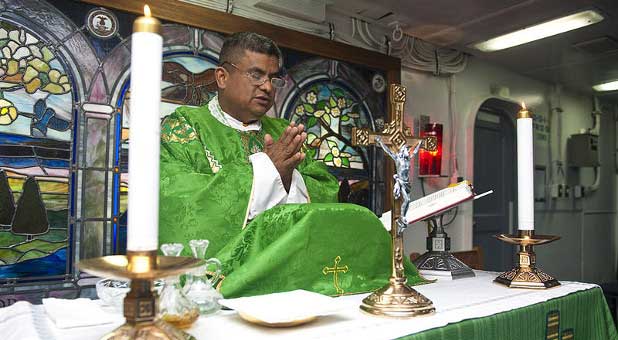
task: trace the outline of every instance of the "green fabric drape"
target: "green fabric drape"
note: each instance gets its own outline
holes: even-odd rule
[[[549,339],[556,340],[618,340],[617,331],[601,289],[594,288],[529,306],[481,318],[466,320],[453,324],[400,338],[407,340],[436,340],[440,339],[461,340],[541,340]],[[559,326],[552,329],[547,322],[547,316],[554,313],[559,312]],[[568,337],[569,333],[573,333],[573,337]]]
[[[190,239],[207,239],[211,242],[207,255],[219,258],[223,264],[225,278],[221,290],[225,297],[246,296],[298,289],[305,289],[329,295],[337,295],[372,291],[387,283],[391,266],[390,237],[376,216],[366,208],[349,204],[336,204],[338,183],[322,162],[313,161],[311,152],[298,168],[307,187],[312,204],[282,204],[266,211],[250,221],[246,220],[248,206],[250,202],[253,176],[249,155],[262,150],[263,135],[267,133],[277,139],[288,124],[285,120],[263,117],[260,132],[240,132],[221,123],[210,114],[207,105],[199,108],[180,107],[162,123],[161,141],[159,243],[179,242],[186,245]],[[407,273],[412,284],[422,281],[413,265],[406,261]],[[338,260],[337,281],[333,268]]]
[[[376,228],[380,223],[375,215],[368,213],[365,208],[350,204],[314,204],[279,205],[260,215],[239,235],[218,253],[218,257],[228,266],[226,272],[231,272],[224,282],[221,291],[226,296],[243,296],[264,294],[280,290],[305,289],[329,295],[350,294],[372,291],[385,285],[391,273],[390,236],[383,227]],[[347,269],[345,273],[338,272],[337,286],[342,290],[336,290],[333,273],[324,273],[326,267],[334,269],[336,257],[341,258],[336,267]],[[414,267],[408,263],[407,272],[412,284],[422,282]]]

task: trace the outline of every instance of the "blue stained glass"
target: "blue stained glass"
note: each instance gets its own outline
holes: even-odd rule
[[[46,256],[35,259],[26,260],[16,264],[6,265],[0,266],[0,278],[21,277],[33,277],[56,276],[65,274],[66,269],[65,266],[67,258],[67,248],[62,248]]]

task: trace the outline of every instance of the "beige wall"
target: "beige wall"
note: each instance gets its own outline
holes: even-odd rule
[[[550,143],[535,140],[535,165],[544,165],[555,172],[555,161],[560,157],[565,164],[567,137],[591,126],[592,121],[590,114],[593,108],[593,100],[591,96],[564,90],[558,91],[553,86],[487,63],[471,57],[467,69],[452,78],[409,70],[402,71],[402,84],[408,88],[405,121],[411,125],[422,115],[431,115],[431,120],[444,124],[444,137],[442,174],[448,177],[425,179],[425,188],[427,193],[443,188],[449,183],[449,177],[453,175],[452,166],[455,155],[449,150],[453,133],[459,176],[472,180],[474,173],[474,124],[478,108],[487,99],[496,98],[517,103],[525,101],[535,114],[545,115],[551,122]],[[573,261],[572,265],[552,271],[560,278],[593,281],[602,281],[615,276],[615,226],[616,222],[615,157],[615,122],[613,116],[614,106],[603,114],[600,133],[601,155],[601,185],[598,190],[581,199],[566,198],[550,200],[546,203],[536,203],[535,210],[536,229],[538,233],[553,233],[563,236],[563,240],[539,249],[539,262],[552,266],[553,261]],[[465,203],[460,207],[457,219],[447,230],[452,239],[452,250],[463,250],[472,248],[472,223],[473,203]],[[404,237],[407,252],[425,252],[426,226],[419,223],[408,228]],[[588,169],[570,174],[570,180],[589,186],[593,181],[592,171]],[[492,94],[492,89],[499,86],[509,88],[507,97]],[[413,186],[413,193],[416,198],[421,197],[420,184],[417,179]],[[549,115],[551,108],[559,106],[564,110],[560,118],[558,114]],[[449,118],[449,91],[454,114]],[[562,135],[558,138],[558,121],[562,124]],[[566,183],[566,179],[554,177],[554,182]],[[603,268],[602,259],[606,259],[607,270]]]

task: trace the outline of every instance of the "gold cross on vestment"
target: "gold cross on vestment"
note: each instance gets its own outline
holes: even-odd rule
[[[437,147],[437,140],[434,136],[426,137],[417,137],[413,136],[409,128],[405,125],[403,117],[403,111],[406,98],[406,88],[398,84],[390,84],[390,96],[392,115],[392,121],[386,124],[381,132],[377,133],[365,128],[352,128],[352,145],[365,146],[372,145],[376,145],[376,137],[381,137],[382,141],[396,154],[405,143],[413,150],[420,141],[420,147],[429,151],[435,151]]]
[[[325,266],[322,271],[324,275],[328,275],[329,273],[333,273],[334,277],[334,286],[336,290],[337,294],[343,294],[344,290],[340,287],[339,288],[338,279],[338,273],[345,273],[349,270],[347,265],[340,267],[338,265],[341,260],[341,256],[337,256],[334,261],[334,267],[331,267]]]

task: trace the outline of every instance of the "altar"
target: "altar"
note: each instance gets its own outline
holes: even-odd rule
[[[492,282],[497,273],[475,271],[476,277],[415,286],[418,291],[432,300],[436,308],[436,313],[428,316],[400,319],[373,316],[362,312],[358,307],[366,294],[343,296],[336,299],[342,306],[340,313],[321,317],[314,321],[297,327],[281,328],[270,328],[251,324],[239,318],[235,311],[221,311],[209,317],[202,317],[187,331],[198,339],[399,339],[502,339],[559,339],[614,340],[618,338],[615,326],[601,290],[597,285],[584,283],[563,281],[561,286],[545,290],[510,289]],[[118,321],[99,326],[58,329],[47,315],[42,305],[31,305],[31,313],[26,309],[10,311],[14,306],[0,309],[0,334],[9,335],[9,339],[99,339],[122,323],[122,316],[117,311]]]

